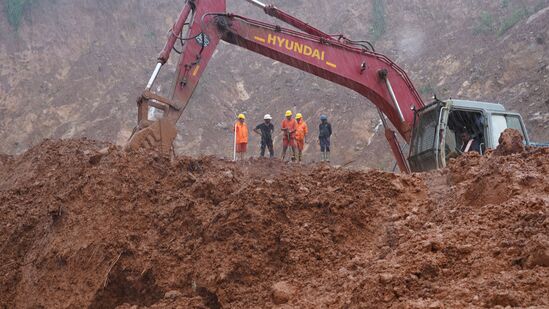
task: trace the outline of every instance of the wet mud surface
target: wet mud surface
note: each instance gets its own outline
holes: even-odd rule
[[[523,307],[547,308],[549,304],[549,148],[528,149],[508,155],[488,154],[484,156],[469,154],[451,162],[448,169],[425,174],[399,175],[372,170],[360,172],[317,165],[289,165],[276,160],[252,160],[237,164],[211,157],[170,159],[155,153],[140,151],[128,153],[110,144],[82,139],[59,141],[45,141],[18,157],[0,156],[0,302],[4,308],[401,308]]]

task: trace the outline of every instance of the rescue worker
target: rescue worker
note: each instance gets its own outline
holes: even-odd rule
[[[303,119],[303,117],[301,113],[297,113],[295,118],[297,123],[296,128],[296,137],[297,157],[297,161],[300,162],[302,161],[302,155],[305,143],[305,140],[308,133],[308,127],[306,123]]]
[[[252,130],[257,134],[261,135],[260,157],[264,157],[266,148],[269,150],[270,158],[274,158],[274,152],[272,135],[274,131],[274,126],[271,122],[272,118],[270,114],[266,114],[264,117],[264,123],[258,125]]]
[[[332,129],[331,125],[328,121],[328,117],[325,115],[321,115],[320,118],[321,122],[319,126],[319,142],[321,153],[321,162],[330,162],[330,138],[332,134]]]
[[[296,120],[292,118],[293,114],[289,109],[285,114],[285,118],[282,123],[283,141],[283,147],[282,160],[285,160],[286,154],[288,147],[291,147],[292,151],[292,156],[291,160],[295,162],[295,156],[296,152],[295,145],[295,137],[297,124]]]
[[[238,120],[235,125],[235,130],[236,146],[235,150],[240,160],[244,160],[244,156],[247,151],[248,137],[248,128],[245,122],[245,114],[238,114]]]

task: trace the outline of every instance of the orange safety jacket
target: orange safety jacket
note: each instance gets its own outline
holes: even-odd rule
[[[282,122],[282,130],[287,129],[287,131],[284,131],[284,135],[283,138],[284,140],[288,140],[288,133],[289,131],[290,139],[295,139],[296,130],[297,126],[297,123],[295,119],[291,119],[291,120],[284,119]]]
[[[299,121],[301,122],[297,122],[296,129],[296,139],[299,140],[304,140],[306,135],[308,134],[308,127],[305,121],[303,120]]]
[[[248,142],[248,128],[246,123],[240,123],[238,120],[235,125],[236,137],[236,143],[239,144],[247,144]]]

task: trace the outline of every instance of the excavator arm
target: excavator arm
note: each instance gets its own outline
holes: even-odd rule
[[[298,30],[289,29],[225,12],[226,8],[224,0],[189,0],[185,6],[171,32],[168,42],[159,57],[159,62],[144,93],[139,100],[138,125],[129,143],[130,147],[155,147],[169,153],[176,134],[175,126],[189,101],[202,73],[212,56],[220,40],[239,46],[351,89],[365,96],[378,108],[386,129],[386,135],[401,171],[409,171],[406,161],[398,144],[395,134],[386,124],[385,115],[406,142],[410,141],[415,109],[420,109],[425,105],[405,72],[388,58],[341,36],[333,37],[271,6],[267,6],[255,0],[247,0],[263,8],[265,12],[297,28]],[[160,68],[166,61],[177,39],[184,43],[177,70],[172,99],[162,98],[149,91]],[[151,122],[147,118],[147,113],[150,106],[162,109],[164,114],[161,120]],[[183,35],[181,31],[190,16],[189,30]]]

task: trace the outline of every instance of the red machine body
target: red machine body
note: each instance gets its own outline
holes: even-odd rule
[[[159,57],[159,62],[146,90],[138,102],[139,108],[138,125],[129,143],[131,147],[159,147],[164,151],[170,151],[176,134],[175,126],[190,99],[220,40],[242,47],[356,91],[370,100],[380,111],[386,130],[386,135],[401,171],[408,172],[408,167],[394,132],[386,124],[384,114],[406,142],[410,142],[412,125],[414,120],[414,109],[421,109],[424,104],[406,73],[388,58],[341,36],[331,36],[271,6],[266,6],[255,0],[246,0],[264,8],[265,12],[299,29],[293,30],[232,14],[227,14],[225,0],[188,0],[171,32],[168,42]],[[160,68],[167,60],[178,39],[184,44],[177,70],[172,99],[161,98],[149,91]],[[164,110],[164,117],[160,120],[152,122],[147,120],[147,112],[150,105]],[[185,34],[181,33],[190,15],[189,27]]]

